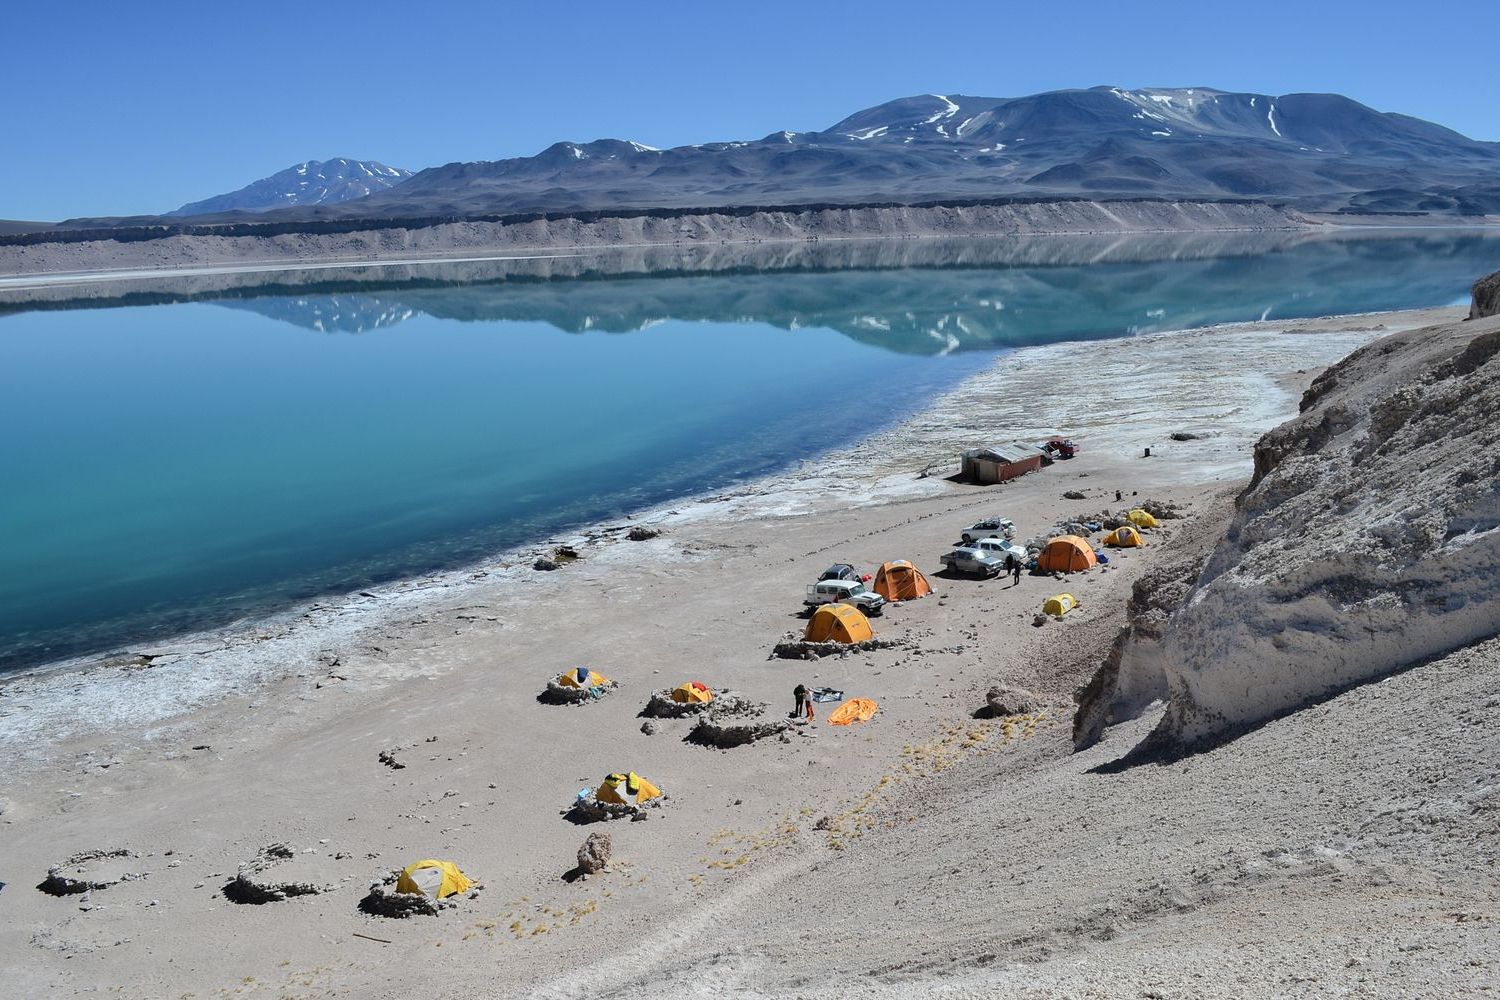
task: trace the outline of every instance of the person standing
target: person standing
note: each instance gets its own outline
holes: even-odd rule
[[[815,718],[812,698],[807,688],[802,684],[798,684],[794,689],[794,708],[788,717],[792,719],[797,719],[805,712],[806,719],[811,723]]]
[[[1022,565],[1022,561],[1012,556],[1011,569],[1012,580],[1013,580],[1012,586],[1019,585],[1021,577]]]

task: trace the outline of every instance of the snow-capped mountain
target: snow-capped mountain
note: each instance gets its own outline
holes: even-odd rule
[[[303,198],[302,176],[282,174],[247,188],[245,194],[265,185],[269,196],[255,198],[257,210],[274,204],[297,205],[277,214],[289,219],[451,217],[551,211],[925,201],[1015,197],[1257,199],[1318,211],[1446,213],[1460,216],[1500,212],[1500,143],[1476,141],[1437,125],[1404,115],[1378,112],[1346,97],[1329,94],[1263,95],[1201,88],[1128,90],[1098,87],[1008,98],[929,94],[903,98],[858,112],[819,132],[779,131],[757,140],[708,143],[664,149],[616,139],[556,143],[533,157],[450,164],[421,171],[395,186],[373,184],[371,193]],[[179,210],[199,214],[250,206],[214,199]]]
[[[388,189],[412,176],[412,171],[387,166],[377,161],[337,158],[324,161],[306,161],[254,182],[236,191],[187,204],[168,214],[175,215],[199,215],[235,211],[262,212],[278,208],[336,203],[364,197]]]

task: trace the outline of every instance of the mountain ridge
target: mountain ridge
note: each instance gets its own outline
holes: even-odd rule
[[[166,214],[170,216],[189,216],[237,211],[260,212],[292,206],[336,203],[364,197],[400,183],[413,175],[413,171],[388,166],[375,160],[356,160],[340,157],[324,161],[308,160],[251,183],[235,191],[188,203]]]

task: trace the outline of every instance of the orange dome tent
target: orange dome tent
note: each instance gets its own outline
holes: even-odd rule
[[[671,697],[674,702],[681,703],[707,703],[712,701],[714,696],[712,690],[698,680],[682,684],[672,690]]]
[[[853,698],[846,701],[830,714],[827,722],[831,725],[848,725],[858,722],[868,721],[876,713],[878,706],[874,700],[863,698]]]
[[[859,610],[845,604],[825,604],[816,609],[805,630],[804,639],[811,642],[835,642],[853,644],[873,638],[873,633],[868,620]]]
[[[1037,567],[1044,572],[1059,572],[1068,573],[1086,570],[1097,566],[1097,559],[1089,543],[1083,538],[1072,535],[1063,535],[1050,539],[1038,558]]]
[[[890,601],[907,600],[918,598],[931,594],[933,590],[924,575],[907,560],[894,560],[881,565],[875,576],[872,589]]]

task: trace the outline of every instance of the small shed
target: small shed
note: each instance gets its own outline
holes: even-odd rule
[[[1040,469],[1042,465],[1042,458],[1039,452],[1016,445],[1001,445],[967,450],[962,455],[961,477],[969,481],[982,484],[1000,483]]]

